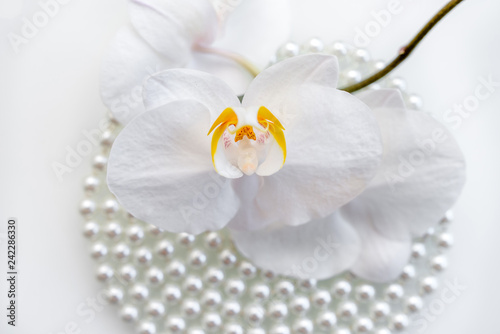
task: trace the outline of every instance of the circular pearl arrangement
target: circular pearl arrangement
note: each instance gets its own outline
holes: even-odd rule
[[[106,166],[110,148],[122,126],[110,116],[109,128],[102,134],[101,151],[92,161],[92,174],[83,181],[85,197],[80,204],[80,212],[84,218],[83,235],[90,240],[90,255],[97,261],[96,278],[106,286],[106,296],[110,304],[117,304],[119,317],[124,321],[133,324],[138,334],[172,333],[202,334],[206,333],[249,334],[295,334],[328,333],[344,334],[367,333],[391,334],[404,332],[410,324],[411,317],[421,311],[430,295],[438,289],[439,281],[437,276],[445,270],[448,264],[445,253],[453,244],[453,237],[447,230],[453,216],[449,212],[438,225],[422,237],[414,240],[410,259],[397,280],[384,284],[376,284],[356,277],[348,272],[326,280],[300,280],[261,270],[241,256],[231,241],[227,231],[209,232],[195,237],[186,233],[172,234],[135,219],[122,208],[106,187]],[[340,42],[326,44],[315,38],[303,44],[287,43],[277,51],[276,61],[307,53],[323,53],[337,56],[341,67],[339,87],[358,82],[384,66],[384,62],[372,60],[368,52]],[[388,87],[400,89],[409,108],[420,110],[423,104],[419,96],[406,93],[407,86],[403,79],[390,77],[372,85],[370,89]]]

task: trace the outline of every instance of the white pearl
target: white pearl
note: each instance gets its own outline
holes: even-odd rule
[[[226,317],[234,317],[240,314],[241,310],[241,306],[237,301],[231,300],[233,301],[226,301],[222,306],[222,314]]]
[[[272,272],[274,271],[267,270],[265,272],[264,270],[261,274],[264,279],[269,282],[274,281],[277,277],[276,273]]]
[[[183,285],[184,290],[188,292],[188,293],[195,294],[201,291],[203,287],[203,284],[200,278],[193,276],[187,277]]]
[[[221,245],[222,244],[222,240],[218,233],[214,232],[211,232],[207,234],[205,238],[205,242],[208,248],[214,249],[218,249]]]
[[[182,296],[181,290],[176,286],[172,285],[168,285],[163,288],[162,292],[162,296],[165,301],[170,304],[175,304],[179,302]]]
[[[83,200],[80,205],[80,212],[82,216],[86,217],[91,215],[95,212],[96,208],[96,205],[94,201],[87,199],[85,200]]]
[[[147,228],[150,235],[157,237],[161,235],[164,231],[160,228],[154,225],[149,225]]]
[[[120,236],[122,232],[122,228],[120,224],[117,222],[111,222],[106,226],[105,231],[106,235],[111,239],[115,239]]]
[[[278,302],[274,302],[269,304],[268,308],[268,312],[269,316],[273,318],[275,320],[280,320],[285,318],[288,314],[288,308],[286,304]]]
[[[286,325],[279,325],[275,326],[270,330],[269,334],[290,334],[290,329]]]
[[[324,290],[320,290],[315,293],[312,297],[313,304],[318,308],[325,308],[330,304],[332,299],[330,294],[328,291]]]
[[[421,97],[417,95],[411,94],[413,95],[408,96],[407,101],[407,107],[410,109],[417,110],[417,111],[422,109],[423,107],[423,101]]]
[[[124,265],[120,270],[120,277],[127,282],[133,282],[135,279],[137,275],[137,272],[135,268],[131,265]]]
[[[367,318],[359,318],[358,320],[357,318],[353,325],[353,330],[354,328],[355,333],[367,333],[372,331],[374,326],[372,320]]]
[[[147,248],[146,247],[142,247],[135,251],[135,258],[138,264],[143,265],[149,265],[152,261],[152,255],[151,251]]]
[[[182,309],[183,315],[187,318],[195,318],[200,314],[201,310],[200,304],[195,300],[185,300],[182,305]]]
[[[139,325],[137,328],[137,333],[140,334],[155,334],[156,332],[156,327],[154,323],[148,322],[144,322],[140,324]]]
[[[324,43],[319,39],[317,38],[313,38],[301,45],[300,50],[301,53],[319,53],[323,51],[324,49]]]
[[[239,271],[242,278],[246,279],[250,279],[255,277],[257,270],[251,263],[244,261],[246,262],[242,262],[239,266]]]
[[[375,290],[373,286],[364,284],[366,285],[361,285],[356,288],[355,293],[356,299],[361,302],[366,302],[372,300],[375,296]]]
[[[236,255],[229,250],[225,249],[227,250],[224,250],[220,253],[219,258],[222,264],[227,267],[233,267],[235,264],[237,260],[237,259]]]
[[[113,268],[105,264],[99,266],[97,270],[96,276],[99,281],[104,282],[108,281],[109,280],[114,276],[114,272]]]
[[[196,268],[200,268],[204,266],[205,266],[207,259],[206,255],[201,251],[199,250],[194,250],[190,253],[189,258],[189,262],[192,267]]]
[[[386,288],[385,293],[385,298],[386,300],[391,302],[395,302],[399,300],[403,297],[404,293],[404,290],[402,286],[398,284],[391,284]]]
[[[134,226],[130,226],[127,230],[127,234],[128,238],[132,243],[136,244],[141,242],[144,238],[144,233],[143,229],[140,226],[136,225],[132,225]]]
[[[252,305],[245,309],[245,319],[253,326],[260,325],[264,319],[265,314],[265,310],[260,306],[256,305]]]
[[[114,257],[118,260],[123,260],[127,258],[130,254],[130,250],[129,246],[123,243],[119,243],[121,244],[117,244],[113,249],[113,253]]]
[[[354,63],[363,64],[368,63],[371,59],[371,57],[368,51],[364,49],[355,49],[351,54],[352,61],[356,62]]]
[[[434,292],[438,287],[438,282],[436,278],[431,276],[422,279],[420,283],[420,290],[421,294],[430,294]]]
[[[334,329],[333,334],[351,334],[351,331],[349,329],[345,328],[339,328],[335,330]]]
[[[176,239],[179,244],[186,247],[191,247],[193,244],[195,240],[195,236],[187,233],[179,233]]]
[[[403,269],[403,271],[400,277],[404,281],[408,281],[416,277],[416,271],[414,266],[410,264],[407,264]]]
[[[337,318],[335,314],[332,312],[324,312],[317,317],[316,322],[318,326],[322,329],[326,331],[331,329],[335,326],[337,322]]]
[[[95,243],[92,247],[91,251],[91,255],[94,259],[99,260],[103,259],[107,254],[108,253],[108,249],[107,248],[104,244],[100,243]]]
[[[184,319],[181,318],[176,316],[172,316],[167,319],[165,324],[166,328],[171,332],[169,333],[181,333],[185,331],[186,325]]]
[[[166,270],[167,270],[168,275],[174,279],[178,279],[184,276],[186,271],[186,269],[184,265],[181,262],[177,261],[172,261],[168,266]]]
[[[446,257],[442,255],[438,255],[431,259],[430,264],[432,269],[436,272],[441,272],[447,268],[448,264],[447,258]]]
[[[417,296],[410,296],[412,297],[408,297],[405,303],[405,309],[407,313],[415,313],[419,311],[423,308],[423,301],[421,297]]]
[[[104,206],[104,211],[107,216],[108,214],[108,217],[113,217],[120,209],[120,207],[116,200],[110,199],[109,199],[105,201]]]
[[[187,333],[188,334],[205,334],[205,331],[201,330],[203,329],[195,328],[190,328]]]
[[[446,249],[450,248],[453,244],[454,243],[454,239],[452,235],[446,232],[444,233],[442,233],[436,236],[436,243],[438,247],[442,249]]]
[[[201,299],[202,300],[202,304],[207,307],[215,307],[219,305],[221,303],[222,299],[221,294],[217,291],[209,290],[211,291],[206,291],[203,295]]]
[[[165,311],[165,307],[163,304],[163,303],[156,301],[151,301],[147,304],[146,309],[146,313],[152,317],[160,317],[164,315]]]
[[[314,329],[314,326],[310,319],[300,319],[295,322],[293,326],[293,332],[299,334],[312,334]]]
[[[226,285],[226,286],[225,290],[228,295],[235,296],[240,296],[243,292],[245,289],[245,285],[243,281],[239,280],[229,280]]]
[[[86,178],[84,182],[84,191],[85,191],[90,194],[92,194],[96,192],[98,190],[100,183],[99,179],[93,176],[90,176]]]
[[[278,60],[282,60],[293,57],[297,56],[299,53],[300,49],[298,45],[294,43],[289,42],[280,47],[277,52],[277,58]]]
[[[345,85],[351,85],[356,84],[362,81],[362,76],[360,72],[356,70],[349,70],[349,71],[342,73],[342,79]]]
[[[290,307],[293,312],[298,315],[300,315],[305,313],[309,310],[310,306],[310,304],[309,300],[305,297],[295,297],[290,303]]]
[[[264,329],[260,328],[251,328],[245,333],[250,334],[266,334],[266,331]]]
[[[126,322],[133,322],[137,321],[138,317],[138,312],[137,308],[131,305],[126,305],[122,307],[120,311],[120,318]]]
[[[91,239],[98,235],[100,229],[98,224],[97,223],[93,221],[90,221],[85,223],[83,231],[84,236],[90,239]]]
[[[154,267],[151,267],[146,273],[147,280],[152,284],[155,285],[161,284],[164,280],[164,276],[163,271],[158,268]]]
[[[340,281],[336,283],[335,283],[333,287],[332,291],[336,297],[341,298],[346,298],[350,293],[352,288],[351,287],[350,283],[346,281]]]
[[[97,155],[94,157],[93,164],[93,168],[98,171],[102,171],[106,168],[108,160],[106,156],[101,155]]]
[[[129,293],[134,300],[141,302],[147,299],[149,295],[149,289],[145,286],[141,284],[136,284],[130,289]]]
[[[409,321],[408,317],[404,314],[397,314],[392,317],[389,323],[389,328],[392,330],[400,331],[404,331],[408,326],[409,325]]]
[[[222,322],[221,318],[218,314],[212,313],[207,313],[209,314],[205,314],[202,321],[204,329],[211,332],[218,332],[221,326]]]
[[[317,284],[317,280],[315,279],[307,279],[299,281],[299,285],[300,289],[307,292],[315,288]]]
[[[386,67],[386,63],[383,61],[379,61],[381,60],[373,62],[372,61],[370,68],[370,74],[373,74],[378,72],[382,70]]]
[[[341,304],[340,304],[337,309],[337,315],[338,317],[343,319],[348,320],[352,318],[357,314],[358,310],[357,306],[355,303],[351,302],[345,302]]]
[[[427,253],[425,245],[421,243],[416,243],[412,245],[412,249],[411,256],[415,259],[417,260],[421,258],[425,257],[426,253]]]
[[[344,43],[340,42],[335,42],[335,43],[328,45],[326,48],[327,53],[334,55],[340,58],[341,56],[342,58],[346,56],[348,52],[348,48],[347,47]]]
[[[223,334],[244,334],[243,329],[240,325],[234,324],[229,324],[224,327]]]
[[[114,304],[118,304],[122,302],[124,297],[124,293],[122,289],[118,287],[114,286],[110,286],[106,291],[106,297],[109,303]]]
[[[374,334],[391,334],[391,331],[389,329],[385,328],[379,328],[381,329],[377,329]]]
[[[251,289],[251,296],[256,299],[261,300],[266,300],[270,295],[270,287],[264,284],[255,284]]]
[[[212,268],[208,269],[205,275],[205,281],[211,285],[216,286],[220,284],[223,281],[224,277],[224,272],[221,270],[217,268]]]
[[[114,142],[115,138],[112,132],[107,130],[103,132],[101,138],[101,146],[105,147],[109,147],[112,146],[113,142]]]
[[[382,320],[384,319],[390,314],[391,310],[390,305],[384,302],[375,302],[370,308],[370,316],[375,320]]]
[[[174,248],[172,244],[167,240],[162,240],[156,245],[155,250],[156,254],[164,258],[171,258],[173,253],[174,253]]]
[[[293,295],[295,288],[294,290],[294,286],[291,282],[287,281],[280,281],[276,286],[276,293],[285,298],[286,298],[292,295]]]
[[[441,219],[440,224],[442,226],[448,226],[454,219],[454,214],[452,210],[448,210],[445,214],[445,216]]]
[[[399,78],[398,77],[390,79],[387,83],[387,85],[389,88],[393,88],[398,89],[401,91],[405,91],[406,89],[406,83],[403,79]]]

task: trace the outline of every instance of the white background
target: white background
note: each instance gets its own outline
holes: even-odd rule
[[[82,221],[77,209],[82,196],[82,180],[90,171],[88,158],[59,182],[51,167],[53,162],[64,163],[67,146],[74,148],[84,137],[81,131],[95,129],[106,111],[99,98],[98,89],[99,66],[105,50],[118,28],[128,21],[125,0],[72,0],[65,4],[45,28],[16,54],[7,42],[8,32],[20,33],[23,17],[30,17],[40,9],[37,1],[0,0],[0,217],[4,233],[6,217],[16,216],[20,223],[20,265],[18,326],[14,329],[6,326],[5,310],[0,312],[0,333],[46,334],[63,332],[67,323],[78,323],[82,333],[102,334],[115,333],[133,333],[133,329],[118,320],[115,308],[107,306],[92,319],[78,315],[77,307],[97,295],[101,287],[94,277],[94,265],[88,254],[89,243],[81,236]],[[426,333],[500,333],[498,325],[498,303],[500,299],[498,262],[500,227],[500,154],[498,146],[500,137],[500,88],[488,99],[454,131],[465,153],[468,164],[468,183],[456,207],[456,219],[452,229],[457,242],[450,255],[450,268],[445,275],[450,280],[456,279],[467,287],[454,303],[447,305],[443,313],[430,323]],[[479,77],[491,76],[500,82],[499,54],[500,50],[500,1],[470,0],[460,6],[434,30],[408,61],[397,70],[397,75],[406,78],[410,91],[419,93],[424,99],[426,108],[440,114],[474,93]],[[323,0],[293,0],[294,19],[293,40],[300,42],[317,35],[326,41],[341,40],[352,42],[357,28],[363,29],[373,18],[369,12],[386,8],[388,0],[327,1]],[[375,58],[387,60],[447,1],[441,0],[401,0],[403,8],[371,43],[368,48]],[[3,310],[5,285],[2,273],[0,289]],[[4,267],[5,256],[2,248],[0,269]]]

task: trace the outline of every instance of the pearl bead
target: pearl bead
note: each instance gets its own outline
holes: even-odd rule
[[[403,79],[399,78],[393,78],[389,80],[387,84],[388,88],[393,88],[398,89],[401,91],[405,91],[406,89],[406,83]]]
[[[200,278],[193,276],[187,277],[183,285],[184,290],[191,294],[196,294],[200,292],[202,290],[203,286],[202,282]]]
[[[383,328],[376,330],[374,334],[391,334],[391,331],[386,328]]]
[[[217,268],[211,268],[209,269],[208,269],[205,275],[205,281],[209,284],[213,286],[217,286],[218,285],[223,281],[224,277],[224,272],[221,270]]]
[[[450,248],[453,244],[454,243],[454,239],[452,235],[448,233],[444,232],[446,233],[442,233],[436,236],[436,243],[438,247],[442,249],[446,249]]]
[[[336,325],[337,321],[337,319],[336,315],[332,312],[324,312],[317,317],[316,322],[317,324],[320,328],[321,329],[325,331],[332,329]]]
[[[114,239],[120,236],[122,232],[122,228],[120,224],[117,222],[111,222],[106,226],[105,231],[106,235],[111,239]]]
[[[173,261],[168,265],[167,269],[167,273],[170,277],[174,279],[178,279],[184,276],[186,271],[185,267],[181,262],[177,261]]]
[[[227,267],[233,267],[236,263],[237,259],[236,255],[229,250],[224,250],[220,253],[219,258],[220,260],[223,265]]]
[[[415,313],[419,311],[423,308],[423,302],[420,296],[412,296],[408,298],[407,299],[405,303],[405,309],[407,313]]]
[[[221,326],[222,322],[222,321],[219,315],[214,313],[207,313],[209,314],[205,314],[202,321],[204,329],[210,332],[218,332]]]
[[[241,310],[241,305],[236,301],[226,301],[222,306],[222,314],[226,317],[234,317],[240,314]]]
[[[208,233],[205,238],[205,242],[208,248],[214,249],[218,249],[221,245],[222,244],[222,240],[218,233],[214,232],[210,232],[212,233]]]
[[[108,217],[113,217],[120,209],[119,205],[116,200],[110,199],[108,200],[106,200],[104,204],[104,211],[107,216],[108,214]]]
[[[171,304],[175,304],[179,302],[182,296],[181,290],[176,286],[172,285],[166,285],[162,291],[162,295],[164,300],[168,303]]]
[[[268,312],[269,316],[273,318],[275,320],[280,320],[285,318],[288,314],[288,306],[283,303],[278,302],[274,302],[269,304],[268,308]]]
[[[171,243],[167,240],[162,240],[156,245],[155,249],[155,253],[164,258],[171,258],[173,253],[174,253],[174,248]]]
[[[163,271],[158,268],[154,267],[151,267],[146,273],[147,280],[152,284],[155,285],[161,284],[164,280],[164,276]]]
[[[163,232],[164,231],[160,228],[154,225],[148,225],[147,229],[149,234],[156,237],[161,235]]]
[[[361,64],[368,63],[371,59],[370,55],[368,51],[364,49],[355,49],[351,54],[352,60],[356,63]]]
[[[124,297],[124,293],[123,290],[117,287],[113,286],[112,286],[108,288],[106,292],[106,297],[109,303],[114,304],[118,304],[122,302]]]
[[[424,244],[420,243],[416,243],[412,246],[411,257],[417,260],[425,256],[427,252],[426,253],[426,248]]]
[[[265,280],[269,282],[273,281],[276,277],[276,275],[273,271],[267,270],[262,272],[262,276]]]
[[[140,334],[155,334],[156,332],[156,327],[154,323],[146,322],[144,322],[140,324],[139,325],[137,328],[137,333]]]
[[[245,284],[240,280],[229,280],[226,285],[225,292],[229,295],[236,297],[241,295],[245,289]]]
[[[108,253],[108,249],[107,248],[104,244],[100,243],[95,243],[92,247],[91,251],[91,255],[94,259],[99,260],[103,259],[107,254]]]
[[[305,313],[309,310],[310,306],[310,304],[309,300],[305,297],[295,297],[290,303],[290,307],[293,312],[298,315],[301,315]]]
[[[255,284],[251,289],[251,296],[254,298],[262,301],[267,299],[270,295],[270,290],[268,286],[263,284]]]
[[[448,226],[454,219],[454,214],[452,210],[448,210],[445,214],[445,216],[441,219],[440,224],[442,226]]]
[[[101,146],[106,147],[111,147],[113,143],[115,138],[112,132],[107,130],[103,132],[101,138]]]
[[[205,333],[202,329],[194,328],[190,328],[187,333],[190,334],[205,334]]]
[[[265,310],[260,306],[255,305],[248,307],[245,311],[245,317],[246,321],[253,326],[260,325],[264,319],[265,314]]]
[[[348,320],[352,318],[357,314],[358,310],[357,306],[355,303],[351,302],[344,302],[338,306],[337,312],[337,316],[345,320]]]
[[[378,72],[385,68],[386,65],[384,61],[379,61],[381,60],[373,62],[370,65],[370,71],[369,69],[370,74],[373,74]]]
[[[417,95],[409,95],[407,99],[407,107],[410,109],[416,110],[418,111],[422,109],[423,107],[423,102],[422,98]]]
[[[277,52],[277,58],[278,60],[282,60],[293,57],[297,56],[299,53],[299,47],[297,44],[289,42],[280,47]]]
[[[284,298],[290,297],[294,292],[294,286],[291,282],[287,281],[280,281],[276,286],[276,291],[278,295]]]
[[[324,290],[320,290],[315,293],[312,297],[313,304],[318,308],[325,308],[330,304],[332,299],[330,294],[328,291]]]
[[[409,325],[409,321],[408,317],[404,314],[397,314],[392,317],[389,324],[389,328],[392,330],[400,331],[404,331],[408,326]]]
[[[151,301],[147,304],[146,309],[146,313],[152,317],[160,317],[164,315],[165,311],[165,307],[163,304],[163,303],[156,301]]]
[[[345,83],[345,85],[351,85],[356,84],[362,81],[362,76],[360,72],[356,70],[350,70],[342,74],[342,78]]]
[[[120,311],[120,318],[126,322],[133,322],[137,321],[138,317],[138,312],[137,308],[131,305],[126,305],[122,307]]]
[[[169,333],[181,333],[185,331],[186,325],[184,319],[181,318],[176,316],[172,316],[167,319],[165,324],[166,328],[171,332]]]
[[[200,314],[201,310],[200,304],[197,301],[193,300],[185,300],[182,305],[182,311],[183,315],[187,318],[195,318]]]
[[[441,272],[447,268],[448,264],[447,258],[446,257],[442,255],[438,255],[431,259],[430,264],[432,269],[436,272]]]
[[[438,287],[438,283],[435,277],[430,276],[422,279],[420,283],[420,290],[421,294],[430,294],[434,292]]]
[[[107,265],[102,265],[98,267],[96,275],[97,279],[102,282],[105,282],[111,279],[114,275],[114,273],[113,268]]]
[[[407,264],[403,269],[403,271],[400,277],[404,281],[408,281],[412,279],[416,276],[416,271],[414,266],[410,264]]]
[[[133,266],[129,265],[124,265],[120,270],[120,277],[127,282],[133,282],[135,279],[137,275],[137,271],[136,270]]]
[[[334,330],[333,334],[351,334],[351,331],[349,329],[345,328],[339,328],[335,330]]]
[[[179,244],[186,247],[191,247],[193,244],[195,240],[195,238],[193,235],[186,233],[182,233],[178,234],[176,239],[178,244]]]
[[[101,155],[97,155],[94,157],[93,164],[93,168],[98,171],[102,171],[106,168],[108,159],[107,158],[106,156]]]
[[[130,254],[130,249],[127,244],[121,243],[119,244],[117,244],[113,249],[113,253],[114,257],[118,260],[123,260],[127,258]]]
[[[240,325],[234,324],[229,324],[224,327],[223,334],[244,334],[243,329]]]
[[[257,270],[251,263],[244,261],[246,262],[242,262],[239,266],[239,271],[242,278],[247,279],[251,279],[255,277]]]
[[[313,323],[308,319],[300,319],[295,322],[293,326],[293,332],[299,334],[312,334],[314,329]]]
[[[355,333],[367,333],[372,331],[374,326],[372,320],[367,318],[359,318],[354,322],[353,327]]]
[[[290,334],[290,328],[285,325],[281,325],[283,324],[279,325],[278,325],[272,328],[271,329],[269,333],[270,334]]]
[[[138,264],[143,265],[149,265],[152,261],[152,254],[150,250],[148,248],[142,247],[135,251],[135,258]]]
[[[84,182],[84,191],[90,194],[92,194],[96,192],[98,190],[100,183],[99,179],[93,176],[90,176],[86,178]]]
[[[266,334],[266,331],[264,329],[260,328],[251,328],[245,333],[250,334]]]
[[[404,290],[402,286],[398,284],[391,284],[386,288],[385,293],[385,298],[386,300],[391,302],[395,302],[399,300],[403,297],[404,293]]]
[[[221,295],[219,292],[210,290],[211,291],[206,291],[203,295],[201,299],[202,300],[202,304],[207,307],[215,307],[219,305],[221,303],[222,299]]]
[[[301,280],[299,283],[299,288],[303,291],[307,292],[310,291],[315,288],[317,284],[317,280],[315,279],[304,279],[306,280]]]
[[[369,285],[361,285],[356,288],[355,295],[357,300],[361,302],[366,302],[372,300],[375,296],[375,290],[373,286]]]
[[[149,291],[147,287],[141,284],[136,284],[130,289],[129,293],[133,299],[140,302],[144,301],[149,295]]]
[[[83,200],[80,205],[80,211],[81,215],[85,217],[88,216],[92,215],[95,211],[96,209],[96,205],[94,201],[86,199],[87,200]]]
[[[300,51],[302,53],[319,53],[323,51],[324,49],[324,44],[320,39],[316,38],[312,38],[307,42],[302,45],[301,44]]]
[[[92,221],[90,221],[85,223],[83,231],[84,236],[90,239],[91,239],[98,235],[99,231],[99,226],[96,222]]]
[[[190,253],[189,258],[189,260],[188,260],[190,264],[193,268],[199,268],[203,267],[206,263],[207,259],[206,255],[201,251],[199,250],[194,250]]]
[[[376,320],[376,321],[385,319],[390,313],[391,311],[390,305],[384,302],[375,302],[370,308],[370,315],[372,319]]]
[[[144,238],[144,232],[142,228],[140,226],[134,225],[135,226],[130,226],[127,230],[127,234],[128,238],[132,243],[136,244],[141,242]]]
[[[326,47],[326,52],[332,55],[334,55],[340,58],[341,56],[342,58],[346,56],[348,52],[348,50],[347,46],[343,43],[339,42],[336,42]]]
[[[335,283],[333,287],[332,291],[336,297],[341,298],[346,298],[350,293],[352,288],[351,287],[350,283],[346,281],[340,281],[336,283]]]

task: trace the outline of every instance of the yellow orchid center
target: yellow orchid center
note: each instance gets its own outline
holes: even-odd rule
[[[282,167],[286,159],[286,144],[283,125],[273,113],[264,106],[245,108],[226,108],[217,118],[210,129],[208,135],[213,134],[211,148],[212,159],[215,170],[222,175],[230,174],[220,169],[231,170],[237,168],[245,174],[250,175],[256,173],[260,175],[271,175]]]

